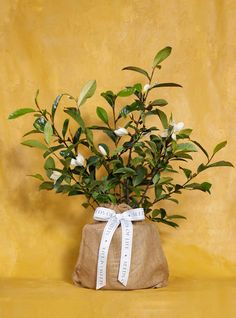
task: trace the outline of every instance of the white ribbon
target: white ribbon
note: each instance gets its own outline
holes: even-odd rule
[[[117,213],[113,210],[108,208],[102,207],[97,207],[94,214],[94,219],[100,221],[108,221],[103,231],[99,249],[97,269],[97,274],[96,289],[99,289],[106,285],[106,269],[108,253],[109,247],[114,233],[121,223],[122,235],[122,242],[120,264],[119,268],[118,281],[122,283],[125,287],[127,284],[129,275],[131,259],[132,248],[133,228],[132,221],[140,221],[145,219],[144,212],[143,208],[130,209],[122,213]]]

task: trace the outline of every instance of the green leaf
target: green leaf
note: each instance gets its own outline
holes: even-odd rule
[[[47,149],[47,150],[43,155],[44,159],[45,158],[52,153],[60,149],[65,148],[65,146],[63,145],[57,145],[59,146],[54,146]]]
[[[167,82],[169,83],[157,83],[151,86],[152,87],[148,90],[152,90],[153,88],[164,87],[182,87],[182,85],[175,83],[171,83]]]
[[[201,144],[196,141],[192,140],[190,141],[192,142],[200,148],[198,149],[202,149],[201,150],[205,155],[207,158],[208,160],[209,158],[209,156],[207,152],[201,145]]]
[[[60,185],[57,190],[56,193],[68,193],[71,189],[72,187],[69,185]]]
[[[52,190],[54,187],[54,183],[52,182],[44,182],[39,186],[39,190]]]
[[[161,106],[165,106],[169,103],[164,99],[158,99],[153,101],[148,105],[151,106],[158,106],[163,107]]]
[[[154,59],[153,64],[153,68],[154,68],[169,56],[171,52],[172,48],[168,46],[164,48],[157,53]]]
[[[58,95],[53,103],[51,112],[52,118],[52,122],[54,122],[55,113],[57,109],[59,103],[63,95],[64,94],[59,94],[61,95]]]
[[[187,179],[191,176],[192,172],[191,170],[181,167],[178,167],[182,170],[183,170],[184,173]]]
[[[210,189],[212,185],[211,184],[207,182],[204,182],[200,184],[198,183],[187,184],[185,187],[185,188],[190,189],[199,190],[204,192],[208,192],[210,195]]]
[[[135,166],[135,167],[141,163],[143,163],[144,160],[143,157],[136,157],[131,160],[131,165]],[[123,151],[123,146],[121,146],[122,148]]]
[[[13,112],[9,115],[8,119],[14,119],[18,117],[22,116],[28,113],[37,112],[34,109],[30,108],[23,108],[19,109]]]
[[[54,189],[55,189],[57,193],[59,191],[60,193],[59,187],[60,189],[61,184],[65,178],[66,176],[65,175],[61,175],[56,181],[54,185]]]
[[[40,131],[36,130],[32,130],[28,132],[23,135],[23,137],[27,136],[31,134],[33,134],[42,133]]]
[[[164,184],[166,184],[173,180],[173,178],[169,177],[164,177],[160,178],[160,179],[158,183],[159,185]]]
[[[155,195],[156,199],[159,199],[163,190],[162,186],[157,184],[155,186]]]
[[[37,118],[33,124],[33,125],[38,131],[43,133],[44,132],[44,128],[47,122],[47,121],[43,116],[39,116],[41,117]]]
[[[64,157],[65,158],[69,155],[70,157],[71,153],[71,150],[75,148],[76,148],[77,144],[73,144],[69,146],[66,150],[60,151],[60,155]]]
[[[108,115],[105,109],[101,107],[97,107],[96,112],[98,116],[104,123],[108,125]]]
[[[188,161],[184,159],[188,159],[193,160],[192,156],[184,152],[178,152],[174,154],[174,158],[176,158],[172,160],[184,161]]]
[[[116,197],[114,195],[110,194],[107,195],[110,200],[113,204],[116,204],[117,200],[116,202]]]
[[[148,72],[141,68],[133,66],[128,66],[122,69],[123,70],[129,70],[137,72],[142,74],[148,78],[150,81],[150,77],[148,73]]]
[[[42,175],[38,174],[33,174],[35,175],[26,175],[37,179],[38,179],[42,181],[44,181],[44,179]]]
[[[62,134],[65,139],[65,136],[67,132],[69,123],[69,119],[65,119],[64,124],[63,122]]]
[[[177,204],[180,202],[176,199],[172,198],[167,198],[167,200],[171,201]]]
[[[91,80],[87,82],[82,89],[78,100],[78,107],[85,103],[88,98],[92,97],[95,92],[96,88],[96,80]]]
[[[87,160],[87,164],[88,168],[90,166],[95,166],[99,167],[100,165],[100,158],[97,156],[92,156],[88,158]]]
[[[207,168],[216,167],[226,166],[230,167],[234,167],[234,166],[231,162],[225,161],[219,161],[214,163],[213,163],[207,166]]]
[[[200,164],[198,167],[197,172],[199,173],[209,168],[216,167],[220,167],[224,166],[223,167],[227,166],[230,167],[234,167],[232,163],[227,161],[218,161],[220,162],[216,162],[211,164],[206,165],[204,164]]]
[[[213,151],[213,156],[219,151],[226,146],[227,142],[228,141],[224,141],[216,145]]]
[[[162,219],[164,219],[166,215],[166,213],[165,209],[161,208],[159,209],[155,209],[152,213],[152,217],[156,217],[156,216],[160,215]]]
[[[79,127],[76,132],[74,136],[73,137],[73,144],[77,144],[80,139],[81,134],[82,130],[81,127]]]
[[[117,96],[121,97],[125,97],[130,96],[134,93],[135,89],[134,87],[126,87],[126,88],[120,91],[117,95]]]
[[[160,179],[160,175],[157,173],[153,178],[153,183],[155,186],[156,182],[157,184]]]
[[[68,194],[68,196],[81,195],[85,194],[84,193],[83,191],[77,190],[71,190]]]
[[[120,168],[115,171],[114,174],[119,174],[119,173],[123,174],[134,175],[136,174],[136,171],[131,168],[127,167],[122,167],[124,168]]]
[[[85,129],[85,125],[83,119],[81,117],[80,110],[75,108],[68,108],[64,110],[64,112],[71,116],[80,126],[82,129],[83,130]]]
[[[93,133],[91,129],[87,128],[86,127],[85,132],[87,140],[90,145],[93,145]]]
[[[152,212],[152,217],[154,218],[160,214],[160,210],[156,209],[155,208]]]
[[[159,117],[161,121],[163,128],[167,129],[168,127],[168,120],[166,114],[162,111],[158,109],[156,109],[155,112]]]
[[[122,117],[126,117],[129,113],[134,112],[132,111],[144,110],[144,106],[143,103],[139,102],[140,101],[136,101],[134,102],[130,105],[128,105],[122,108],[118,117],[118,118]]]
[[[46,169],[54,169],[55,167],[55,162],[53,158],[52,157],[48,157],[46,161],[45,160],[44,169],[48,170]]]
[[[181,215],[171,215],[166,218],[168,219],[186,219],[186,217]]]
[[[50,122],[48,121],[45,126],[44,129],[44,135],[45,141],[48,143],[46,144],[50,144],[51,139],[53,135],[53,129]]]
[[[111,156],[114,156],[120,153],[124,150],[124,147],[123,146],[119,146],[112,152]],[[132,160],[132,164],[135,165],[133,162]]]
[[[167,220],[162,218],[152,218],[154,219],[150,219],[154,222],[158,222],[163,223],[167,225],[171,226],[175,228],[179,227],[179,225],[177,223],[170,221]]]
[[[113,109],[115,105],[115,101],[117,97],[112,91],[107,91],[102,93],[101,92],[101,96],[105,98],[105,99]]]
[[[195,144],[189,143],[180,143],[182,144],[177,144],[176,149],[175,151],[178,152],[197,152],[197,150],[195,146],[193,145]]]
[[[202,163],[202,164],[199,165],[197,171],[197,173],[199,173],[207,169],[207,166],[206,165]]]
[[[188,129],[190,128],[186,129],[183,129],[178,133],[177,138],[178,139],[190,138],[189,137],[192,132],[192,129]]]
[[[133,185],[134,187],[140,184],[141,184],[145,177],[147,173],[147,169],[145,168],[146,167],[140,166],[136,168],[137,177],[136,175],[133,180]]]
[[[116,142],[116,140],[118,139],[118,135],[117,137],[114,132],[112,130],[108,129],[104,129],[103,131],[115,144]]]
[[[29,147],[33,147],[45,150],[48,150],[47,146],[41,143],[37,140],[27,140],[21,143],[21,144]]]
[[[133,86],[136,92],[137,92],[141,93],[142,91],[142,84],[140,83],[136,83],[138,84],[134,84],[134,86]]]

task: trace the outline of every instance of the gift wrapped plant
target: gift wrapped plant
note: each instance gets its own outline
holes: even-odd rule
[[[115,220],[117,230],[111,243],[114,253],[107,256],[109,245],[105,254],[105,270],[110,278],[98,286],[99,266],[90,268],[88,264],[96,263],[98,254],[102,252],[97,242],[105,232],[105,222],[95,222],[93,226],[97,231],[86,230],[84,236],[93,236],[91,245],[95,253],[92,262],[82,246],[77,268],[77,277],[74,282],[93,289],[96,283],[97,288],[122,288],[127,289],[163,286],[167,283],[168,271],[166,262],[160,245],[158,254],[152,270],[142,283],[138,282],[137,265],[140,252],[140,246],[129,251],[125,283],[120,278],[121,285],[117,280],[118,267],[122,272],[120,256],[124,251],[119,250],[118,246],[123,246],[119,224],[124,225],[120,228],[125,232],[125,218],[131,230],[130,222],[140,220],[130,217],[141,215],[154,222],[160,222],[173,227],[178,227],[177,220],[185,216],[167,212],[162,203],[167,200],[178,204],[180,194],[184,191],[195,190],[210,193],[212,184],[207,181],[196,182],[195,178],[207,169],[218,167],[233,167],[232,162],[215,160],[216,153],[226,146],[226,141],[219,142],[210,153],[192,136],[192,129],[185,126],[182,121],[177,121],[173,115],[168,116],[164,110],[168,103],[161,95],[162,87],[181,88],[180,84],[169,82],[162,83],[155,80],[156,75],[161,69],[163,61],[171,54],[171,47],[166,47],[155,55],[150,72],[139,67],[131,66],[122,69],[143,74],[144,82],[125,87],[115,94],[111,89],[100,94],[104,99],[104,107],[96,107],[97,118],[89,126],[83,112],[85,101],[93,96],[96,90],[96,80],[91,80],[85,84],[78,97],[65,93],[58,95],[50,108],[41,108],[39,100],[39,92],[36,93],[34,108],[21,108],[10,114],[9,120],[31,113],[33,121],[33,129],[25,134],[22,144],[29,147],[40,148],[43,152],[45,177],[38,173],[31,175],[41,181],[39,190],[50,190],[71,196],[77,195],[81,196],[83,208],[98,207],[95,219],[99,221]],[[152,241],[152,235],[146,234],[143,225],[151,226],[146,222],[136,222],[132,229],[132,234],[138,241],[138,233],[142,233],[142,243],[146,238]],[[199,151],[203,153],[206,161],[197,165],[193,171],[194,154]],[[60,126],[57,115],[62,99],[65,118]],[[181,173],[185,179],[181,184],[176,177]],[[116,214],[123,214],[130,211],[132,213],[123,217],[115,217]],[[160,277],[156,278],[154,272],[165,273]],[[145,267],[143,264],[138,270],[142,273]],[[143,255],[144,262],[153,260],[145,260],[145,251]],[[127,270],[130,275],[127,284]],[[32,135],[39,138],[28,138]],[[149,257],[153,257],[151,249]],[[87,275],[87,279],[80,278]],[[101,219],[101,213],[105,218]]]

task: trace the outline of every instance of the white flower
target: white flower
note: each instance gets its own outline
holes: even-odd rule
[[[173,126],[173,127],[172,131],[171,136],[173,140],[176,140],[176,133],[177,133],[183,129],[184,125],[184,123],[182,122],[176,123],[173,121],[172,123],[171,121],[171,126]],[[161,137],[166,138],[168,135],[168,129],[166,129],[161,133]]]
[[[76,159],[72,158],[70,164],[73,166],[84,166],[85,160],[85,159],[82,154],[78,153]]]
[[[147,92],[151,87],[151,85],[149,84],[145,84],[143,88],[143,92]]]
[[[61,172],[57,171],[53,171],[53,172],[50,177],[50,179],[54,180],[54,185],[56,182],[60,177],[62,175]]]
[[[120,128],[116,130],[114,130],[114,133],[119,137],[126,135],[128,135],[128,132],[126,128]]]
[[[101,154],[105,156],[107,156],[107,152],[103,146],[101,145],[98,146],[98,147]]]
[[[183,122],[175,123],[174,121],[170,124],[173,126],[173,130],[172,135],[171,134],[173,140],[176,140],[176,133],[182,130],[184,126],[184,123]]]

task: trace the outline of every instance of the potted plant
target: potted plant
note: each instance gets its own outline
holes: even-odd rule
[[[178,196],[185,190],[199,190],[210,194],[211,183],[205,181],[200,183],[193,180],[207,169],[218,167],[233,167],[232,163],[225,161],[215,161],[215,154],[226,146],[226,141],[218,143],[210,154],[198,141],[191,137],[192,129],[185,127],[183,122],[176,122],[173,114],[168,118],[163,108],[169,103],[161,97],[161,87],[183,87],[173,82],[163,83],[154,81],[156,74],[161,68],[161,63],[171,54],[171,47],[166,47],[156,54],[150,72],[139,67],[131,66],[123,68],[123,70],[133,71],[143,75],[145,79],[144,83],[138,83],[125,87],[116,94],[110,90],[100,93],[106,103],[106,108],[100,106],[96,108],[97,117],[93,125],[88,125],[83,115],[83,108],[87,99],[92,97],[96,89],[96,80],[91,80],[82,89],[78,98],[66,93],[58,95],[50,109],[41,108],[36,92],[35,108],[20,108],[9,115],[9,120],[31,113],[33,117],[33,130],[26,133],[24,137],[34,135],[39,138],[23,140],[22,144],[29,147],[40,148],[43,152],[45,177],[38,173],[31,176],[40,180],[39,190],[51,190],[71,196],[77,195],[86,200],[81,204],[85,207],[102,207],[103,211],[114,210],[119,213],[132,209],[142,209],[146,218],[154,222],[160,222],[173,227],[177,227],[176,219],[186,218],[182,215],[170,214],[161,206],[164,199],[179,204]],[[56,119],[57,110],[61,101],[68,97],[68,107],[64,107],[63,111],[66,116],[63,124],[60,128]],[[187,165],[195,159],[192,155],[200,150],[205,155],[205,161],[196,167],[194,171]],[[184,174],[185,181],[181,183],[175,181],[176,174]],[[75,121],[78,127],[72,131],[71,121]],[[122,98],[126,101],[122,107],[117,106],[117,101],[122,102]],[[158,97],[150,99],[150,92],[155,92]],[[166,284],[168,273],[165,269],[165,277],[162,281]],[[162,265],[167,268],[163,255]],[[99,253],[96,243],[95,256]],[[153,286],[161,285],[155,280]],[[98,224],[104,229],[104,222]],[[155,118],[154,126],[150,118]],[[86,287],[94,287],[94,282]],[[142,223],[136,222],[134,228]],[[128,96],[131,102],[126,103]],[[102,142],[97,142],[98,136]],[[118,220],[117,227],[122,222]],[[121,234],[117,239],[121,241]],[[110,288],[117,288],[111,284]]]

